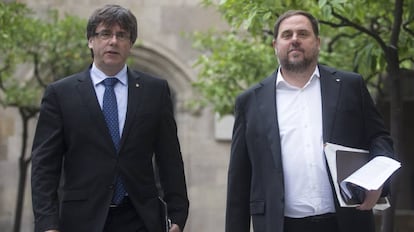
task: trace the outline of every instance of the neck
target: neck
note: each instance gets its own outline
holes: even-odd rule
[[[280,69],[284,79],[285,79],[285,81],[289,83],[291,85],[300,88],[304,87],[311,77],[315,69],[315,66],[311,66],[313,67],[302,71],[286,70],[282,68]]]
[[[114,76],[122,70],[124,66],[119,66],[121,67],[117,66],[116,67],[114,66],[103,66],[105,67],[98,66],[96,63],[96,67],[104,73],[105,75],[110,76]]]

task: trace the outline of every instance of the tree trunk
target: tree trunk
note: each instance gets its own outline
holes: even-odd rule
[[[402,144],[403,138],[402,134],[403,110],[403,104],[401,79],[402,79],[400,70],[398,64],[390,65],[388,78],[390,81],[390,125],[391,135],[393,139],[394,144],[395,158],[399,161],[399,155],[403,154]],[[384,232],[393,232],[395,227],[395,218],[399,181],[398,174],[392,178],[390,201],[391,207],[384,212],[382,219],[383,219],[381,231]]]
[[[27,170],[31,160],[30,157],[26,160],[26,155],[28,136],[28,124],[30,119],[34,116],[36,112],[29,109],[27,109],[23,108],[19,108],[19,112],[22,120],[22,139],[20,156],[19,161],[19,174],[17,194],[16,203],[15,214],[15,218],[13,226],[13,232],[20,232],[21,223],[22,217],[26,183],[27,177]]]
[[[26,184],[27,174],[27,170],[28,164],[24,159],[20,158],[19,161],[19,177],[17,195],[16,205],[15,212],[15,218],[13,228],[13,232],[20,232],[21,222],[23,210],[24,197]]]

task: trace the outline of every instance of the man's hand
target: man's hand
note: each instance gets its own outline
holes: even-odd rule
[[[47,232],[60,232],[57,230],[46,230],[48,231],[44,231]]]
[[[170,227],[169,232],[181,232],[181,231],[180,227],[176,224],[172,224],[171,229]]]
[[[381,195],[382,191],[382,187],[381,187],[377,190],[375,190],[365,191],[365,198],[362,204],[357,207],[356,208],[356,209],[361,210],[370,210],[374,207]]]

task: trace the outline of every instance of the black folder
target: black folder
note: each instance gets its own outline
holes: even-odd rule
[[[171,221],[168,216],[168,206],[166,202],[161,198],[163,197],[158,197],[159,199],[161,211],[161,220],[163,224],[163,232],[168,232],[171,226]]]
[[[337,150],[336,154],[337,179],[339,187],[341,182],[364,165],[369,161],[369,153],[351,151]],[[348,204],[361,204],[365,197],[365,189],[354,185],[350,184],[346,186],[349,188],[353,196],[350,198],[344,193],[341,187],[340,188],[341,194],[344,201]]]

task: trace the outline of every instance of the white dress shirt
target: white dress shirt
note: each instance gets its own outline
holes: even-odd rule
[[[125,122],[127,107],[128,92],[127,69],[126,64],[123,69],[115,75],[110,77],[115,77],[120,81],[114,86],[114,90],[116,95],[118,111],[119,128],[120,136],[122,136],[122,134]],[[102,110],[103,102],[103,97],[105,89],[103,82],[104,79],[109,77],[97,68],[95,64],[93,64],[90,73],[93,84],[97,98]]]
[[[280,134],[284,175],[285,201],[285,216],[296,218],[322,214],[330,212],[335,212],[334,202],[323,150],[322,104],[321,99],[320,80],[319,69],[316,68],[310,79],[303,88],[294,87],[285,81],[279,69],[276,84],[277,111]]]

